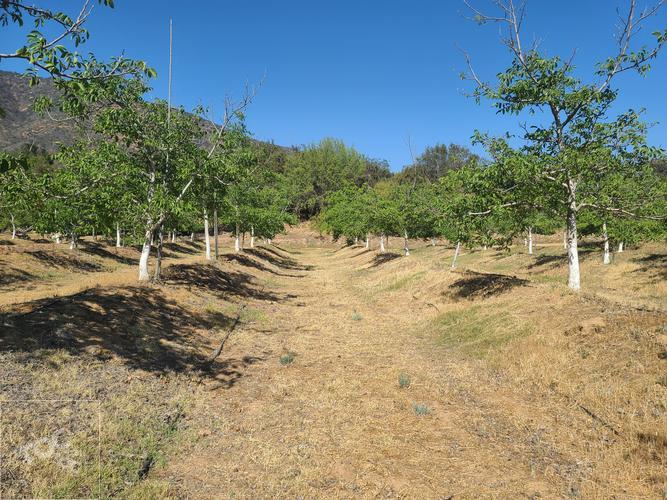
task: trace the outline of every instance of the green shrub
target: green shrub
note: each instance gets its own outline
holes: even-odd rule
[[[415,403],[414,405],[413,403],[413,408],[416,415],[421,416],[427,415],[430,411],[429,407],[427,405],[419,403],[419,404]]]
[[[407,374],[403,373],[401,373],[398,378],[399,387],[402,389],[408,388],[409,387],[411,383],[411,379],[410,378]]]
[[[287,365],[291,364],[294,360],[296,356],[296,354],[292,352],[289,352],[281,356],[279,360],[281,365]]]

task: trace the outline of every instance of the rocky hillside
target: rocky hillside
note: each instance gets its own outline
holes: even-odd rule
[[[38,115],[31,108],[35,98],[39,95],[57,96],[57,92],[50,79],[40,79],[40,84],[32,88],[28,86],[28,80],[18,73],[0,71],[0,107],[4,113],[4,117],[0,119],[0,150],[17,150],[26,145],[34,145],[52,152],[58,143],[71,143],[77,134],[73,121],[63,120],[62,116],[56,114],[52,117]]]

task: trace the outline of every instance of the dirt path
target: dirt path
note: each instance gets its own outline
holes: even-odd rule
[[[405,496],[410,498],[558,496],[567,489],[558,475],[549,472],[553,464],[566,466],[564,458],[534,437],[531,430],[501,411],[504,394],[492,388],[476,393],[476,365],[456,362],[429,339],[420,338],[417,324],[433,313],[414,303],[388,304],[375,300],[354,269],[330,248],[300,248],[289,253],[298,264],[271,283],[290,299],[266,307],[267,321],[258,326],[243,327],[231,338],[226,356],[246,356],[258,360],[236,384],[227,390],[213,389],[205,405],[196,409],[192,427],[200,430],[199,437],[183,455],[161,473],[190,497],[378,497]],[[293,364],[281,366],[279,356],[289,351],[296,354]],[[410,387],[401,389],[397,379],[402,372],[410,377]],[[425,405],[427,414],[417,416],[416,405]],[[514,402],[517,413],[531,413]]]

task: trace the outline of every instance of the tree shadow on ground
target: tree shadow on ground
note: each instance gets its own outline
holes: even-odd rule
[[[26,354],[26,362],[46,362],[54,350],[65,350],[73,355],[85,356],[102,361],[116,359],[130,368],[160,374],[190,372],[213,379],[219,387],[230,388],[244,374],[242,370],[264,358],[248,355],[240,359],[224,358],[211,362],[209,357],[234,320],[221,312],[192,311],[167,298],[162,290],[150,287],[130,286],[105,289],[94,288],[65,297],[38,300],[16,306],[14,311],[0,315],[0,323],[5,334],[0,337],[0,350]]]
[[[76,255],[69,255],[56,252],[49,252],[41,250],[28,252],[30,256],[38,260],[47,266],[66,269],[70,271],[97,272],[104,270],[104,267],[98,263],[85,261],[81,259]]]
[[[373,250],[364,248],[362,251],[349,256],[350,259],[358,257],[367,253],[372,252],[372,251]]]
[[[263,247],[260,248],[256,247],[254,248],[246,249],[245,252],[256,257],[264,260],[277,267],[288,270],[305,271],[312,270],[313,266],[307,265],[302,265],[292,258],[281,255],[277,252]]]
[[[165,243],[164,247],[170,251],[183,254],[194,255],[200,253],[201,249],[198,246],[190,244],[185,245],[183,241],[178,243]]]
[[[129,257],[126,255],[122,255],[123,249],[118,249],[113,247],[115,251],[109,250],[105,245],[98,242],[85,241],[81,243],[80,248],[82,252],[100,257],[106,259],[113,260],[119,263],[133,266],[138,264],[138,259]]]
[[[532,269],[543,266],[548,266],[553,269],[562,266],[567,265],[568,261],[568,257],[566,253],[554,255],[552,254],[543,254],[535,256],[534,262],[528,265],[528,269]],[[597,246],[589,245],[590,246],[577,248],[580,259],[584,259],[588,258],[598,250]]]
[[[251,258],[247,255],[241,254],[228,254],[223,257],[228,261],[232,261],[237,263],[242,266],[246,267],[250,267],[258,270],[263,272],[267,272],[277,276],[300,278],[304,278],[304,275],[283,274],[272,269],[260,262]]]
[[[5,263],[0,262],[0,286],[3,287],[11,288],[11,285],[15,285],[39,279],[38,277],[23,270],[12,268],[14,267],[7,267]]]
[[[373,268],[378,267],[401,257],[401,254],[395,253],[380,253],[375,256],[367,268]]]
[[[640,264],[641,266],[633,272],[645,273],[658,278],[667,279],[667,254],[654,253],[643,257],[637,257],[632,259],[633,264],[634,263]]]
[[[180,264],[174,264],[164,269],[163,280],[167,285],[185,286],[189,288],[201,289],[219,296],[234,296],[244,298],[248,298],[265,301],[279,301],[287,299],[264,289],[258,289],[254,284],[253,276],[247,273],[240,272],[224,271],[214,264],[206,265]]]
[[[463,299],[486,298],[506,292],[516,287],[529,285],[529,281],[518,277],[499,274],[485,273],[480,273],[472,271],[466,271],[464,277],[456,281],[449,286],[450,291],[450,296],[457,299]]]
[[[290,254],[301,254],[302,252],[295,250],[291,250],[291,251],[284,248],[283,248],[275,243],[272,243],[272,246],[285,253]]]
[[[0,246],[12,246],[16,244],[11,240],[2,239],[1,241],[0,239]]]

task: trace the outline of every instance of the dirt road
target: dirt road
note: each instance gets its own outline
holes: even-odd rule
[[[266,311],[270,328],[241,328],[230,343],[230,356],[244,354],[261,361],[228,390],[214,390],[207,406],[197,409],[197,427],[211,431],[162,475],[178,482],[188,495],[199,497],[270,497],[393,496],[444,498],[449,497],[556,495],[566,489],[551,467],[565,465],[555,452],[537,441],[531,429],[520,429],[507,413],[496,411],[504,402],[502,391],[476,390],[475,366],[448,360],[448,354],[427,338],[420,337],[418,327],[434,314],[434,307],[418,302],[383,301],[364,285],[363,275],[348,263],[362,250],[339,251],[323,248],[301,248],[288,253],[293,262],[278,269],[273,286],[289,298],[271,305]],[[277,354],[294,352],[294,362],[284,366],[278,362]],[[399,387],[399,375],[409,376],[409,387]]]

